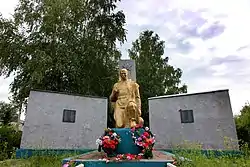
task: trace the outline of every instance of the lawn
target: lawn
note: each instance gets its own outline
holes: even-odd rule
[[[249,156],[233,157],[226,156],[216,157],[211,157],[209,158],[203,155],[194,153],[190,153],[192,154],[184,154],[180,155],[190,160],[192,161],[182,161],[178,160],[178,164],[175,166],[188,167],[250,167],[250,158]]]
[[[207,158],[206,156],[196,153],[183,153],[179,155],[182,156],[186,158],[192,160],[190,161],[184,161],[178,160],[177,166],[180,167],[250,167],[250,156],[234,157],[230,157],[226,156],[217,158]],[[61,162],[63,158],[69,157],[69,155],[65,156],[48,156],[32,157],[28,159],[24,160],[17,160],[15,159],[7,160],[0,162],[0,166],[3,167],[55,167],[59,167],[61,166]]]
[[[25,160],[21,159],[15,159],[7,160],[0,162],[0,166],[3,167],[59,167],[61,166],[61,162],[64,157],[65,159],[65,156],[42,156],[38,157],[32,157],[28,159]]]

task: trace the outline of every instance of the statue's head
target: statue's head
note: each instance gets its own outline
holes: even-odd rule
[[[119,80],[124,80],[122,81],[128,80],[128,73],[127,69],[121,69],[120,72],[119,76]]]

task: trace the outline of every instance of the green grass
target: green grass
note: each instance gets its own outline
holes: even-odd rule
[[[62,165],[62,160],[65,158],[76,156],[78,154],[73,153],[71,154],[58,155],[38,156],[33,156],[29,158],[25,159],[11,159],[3,161],[0,161],[0,167],[36,167],[61,167]]]
[[[180,167],[250,167],[250,154],[245,155],[233,156],[226,155],[224,156],[217,157],[211,154],[209,157],[206,156],[199,151],[191,150],[193,151],[187,150],[189,151],[183,151],[173,152],[177,157],[179,156],[184,157],[192,161],[181,161],[181,159],[177,158],[177,166]],[[25,159],[13,159],[2,161],[0,162],[0,166],[7,167],[56,167],[60,167],[63,159],[66,158],[71,157],[76,155],[74,154],[66,154],[68,155],[47,156],[38,156],[29,158],[24,160]]]
[[[209,159],[199,156],[193,156],[192,158],[192,162],[186,162],[178,163],[177,166],[188,167],[249,167],[250,165],[250,161],[249,159],[241,158],[215,158]]]
[[[181,160],[178,160],[177,166],[184,167],[249,167],[250,165],[250,158],[249,156],[235,157],[230,157],[210,158],[205,157],[205,156],[193,153],[187,154],[180,154],[180,155],[193,161],[190,162],[188,161],[181,162]],[[11,160],[7,160],[0,162],[0,166],[9,167],[14,167],[12,166],[19,167],[59,167],[61,166],[61,162],[63,158],[69,157],[68,155],[66,156],[50,156],[32,157],[26,160],[17,160],[13,159]]]
[[[212,156],[208,157],[203,155],[199,153],[195,153],[180,153],[179,155],[188,159],[192,161],[185,160],[187,161],[181,161],[181,160],[177,158],[178,161],[177,166],[186,167],[250,167],[250,156],[240,156],[236,157],[232,156],[224,156],[218,157]]]
[[[62,159],[66,157],[64,156],[43,156],[39,157],[32,157],[28,159],[24,160],[25,159],[18,159],[7,160],[0,162],[0,166],[9,167],[14,167],[12,166],[19,167],[60,167],[61,165]]]

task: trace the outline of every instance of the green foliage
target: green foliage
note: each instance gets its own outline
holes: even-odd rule
[[[8,125],[12,122],[17,122],[18,120],[18,109],[16,105],[8,103],[2,102],[0,102],[0,124],[4,125],[4,126]]]
[[[11,158],[15,151],[15,149],[20,147],[21,137],[22,134],[21,131],[18,131],[13,128],[14,127],[8,126],[4,126],[0,127],[0,151],[1,149],[0,157],[0,161],[2,160]]]
[[[243,147],[246,145],[248,145],[249,148],[250,146],[250,104],[248,103],[246,103],[241,110],[239,115],[234,118],[235,120],[236,128],[240,146]]]
[[[116,81],[118,60],[121,55],[116,46],[117,41],[124,42],[126,30],[123,27],[125,23],[125,15],[120,11],[114,12],[117,0],[25,0],[19,0],[19,3],[14,12],[13,19],[5,19],[0,16],[0,74],[8,76],[14,72],[15,77],[11,87],[14,101],[18,103],[24,103],[31,89],[37,89],[96,95],[99,96],[108,96],[112,88],[112,84]]]
[[[240,127],[243,127],[249,130],[250,133],[250,104],[248,103],[246,103],[245,106],[244,105],[240,112],[240,116],[238,118],[238,122],[237,122]]]
[[[132,43],[132,48],[128,50],[130,58],[134,59],[136,63],[136,67],[137,81],[140,86],[140,88],[142,99],[142,110],[146,126],[148,123],[148,98],[151,97],[165,95],[183,93],[187,92],[187,85],[181,85],[181,80],[182,72],[180,68],[175,68],[167,63],[167,58],[163,59],[164,51],[164,41],[161,41],[159,36],[152,31],[146,30],[140,34],[139,38]]]

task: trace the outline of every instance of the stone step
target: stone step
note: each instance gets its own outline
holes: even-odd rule
[[[102,158],[105,155],[102,151],[101,153],[97,151],[94,151],[87,153],[74,157],[67,158],[62,161],[63,166],[64,165],[68,163],[66,162],[72,162],[72,164],[77,165],[83,164],[84,166],[85,167],[118,167],[116,166],[123,167],[141,167],[139,166],[148,167],[166,167],[168,163],[169,164],[172,164],[174,161],[173,156],[174,155],[167,152],[161,151],[153,151],[154,158],[152,159],[131,160],[126,160],[118,161],[120,162],[115,161],[115,157],[109,159],[108,161]]]

